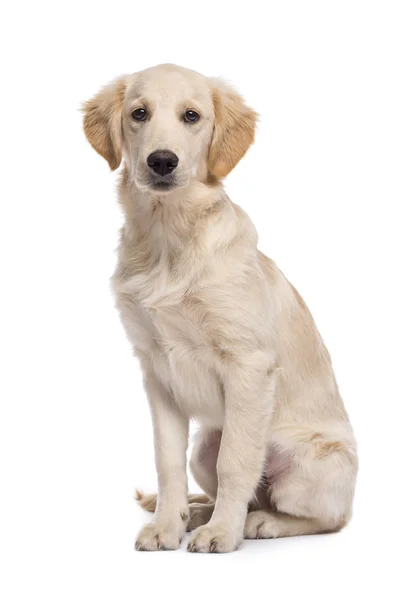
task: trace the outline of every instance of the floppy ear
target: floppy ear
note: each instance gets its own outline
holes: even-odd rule
[[[214,105],[215,115],[214,131],[209,154],[209,170],[216,178],[223,178],[233,169],[246,152],[254,140],[257,115],[253,110],[246,105],[242,97],[231,88],[220,81],[213,80],[212,96]]]
[[[84,119],[84,131],[87,138],[94,149],[107,160],[112,170],[118,169],[122,156],[122,134],[121,115],[125,89],[125,82],[122,80],[117,80],[101,89],[94,97],[83,105]]]

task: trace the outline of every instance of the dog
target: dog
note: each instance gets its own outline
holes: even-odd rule
[[[155,512],[155,521],[143,527],[135,544],[137,550],[177,550],[186,531],[192,531],[187,549],[192,552],[231,552],[246,538],[273,538],[338,531],[350,521],[358,464],[355,438],[337,385],[329,355],[303,299],[272,261],[257,249],[257,233],[247,214],[227,197],[221,182],[242,158],[254,140],[257,115],[229,84],[168,63],[114,80],[84,105],[84,131],[90,143],[115,171],[124,159],[119,184],[119,199],[125,218],[118,250],[118,262],[112,282],[121,321],[140,364],[152,416],[158,485],[158,496],[137,496],[143,507]],[[186,454],[190,418],[200,423],[190,462],[191,472],[205,495],[187,496]]]

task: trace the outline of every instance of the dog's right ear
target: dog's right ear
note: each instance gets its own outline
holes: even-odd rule
[[[84,118],[83,122],[85,135],[94,149],[102,156],[106,159],[111,169],[114,170],[119,167],[122,157],[122,107],[125,91],[125,80],[119,79],[103,88],[90,100],[83,105]]]

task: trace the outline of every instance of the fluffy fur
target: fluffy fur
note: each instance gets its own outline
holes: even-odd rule
[[[143,528],[136,541],[137,550],[177,549],[186,529],[193,529],[187,549],[197,552],[227,552],[236,549],[244,537],[266,538],[336,531],[350,520],[357,468],[356,442],[332,370],[330,357],[304,301],[271,260],[257,249],[257,233],[247,214],[227,197],[221,182],[247,151],[254,138],[256,115],[236,92],[221,82],[173,65],[163,65],[122,78],[106,87],[85,105],[84,127],[88,139],[114,170],[124,158],[118,196],[125,216],[113,285],[122,322],[141,366],[152,415],[159,496],[137,498],[146,509],[156,510],[155,521]],[[168,189],[158,190],[146,164],[147,155],[159,149],[173,151],[179,160]],[[189,419],[194,418],[201,424],[190,463],[195,479],[208,496],[187,497],[186,455]],[[139,123],[132,118],[132,110],[143,107],[148,112],[146,121]],[[200,120],[192,125],[182,119],[185,110],[198,111]]]

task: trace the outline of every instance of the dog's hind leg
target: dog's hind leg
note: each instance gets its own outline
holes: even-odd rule
[[[190,469],[195,480],[201,488],[208,496],[211,500],[215,500],[217,492],[218,483],[217,470],[217,463],[221,440],[222,433],[218,430],[201,428],[196,437],[190,461]]]
[[[285,537],[323,533],[328,533],[340,529],[342,525],[339,525],[335,528],[330,528],[328,524],[321,522],[317,519],[301,517],[296,517],[282,513],[279,513],[270,509],[271,510],[257,510],[249,513],[246,520],[244,533],[244,537],[248,539],[263,539]]]
[[[282,429],[280,433],[280,444],[271,448],[266,466],[266,477],[269,485],[268,492],[270,503],[270,509],[253,511],[247,515],[245,526],[245,538],[274,538],[333,532],[338,531],[347,524],[351,516],[351,508],[357,468],[357,460],[354,440],[339,440],[317,432],[304,429],[286,428],[284,438]]]

